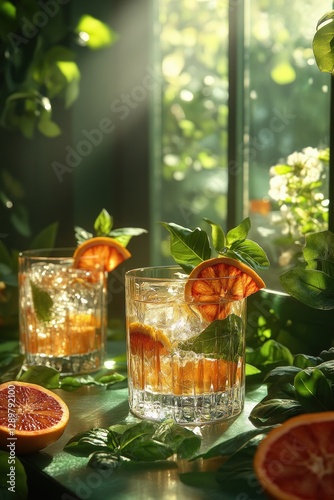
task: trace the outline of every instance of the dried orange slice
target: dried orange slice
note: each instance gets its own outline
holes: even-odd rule
[[[131,355],[129,358],[129,370],[131,377],[133,387],[141,389],[150,389],[154,391],[159,391],[161,387],[162,360],[161,356],[167,354],[171,346],[169,339],[164,335],[162,331],[138,322],[134,322],[129,324],[129,348]]]
[[[138,354],[145,353],[145,355],[155,354],[157,351],[162,355],[167,353],[171,346],[169,339],[165,336],[163,332],[148,325],[143,324],[139,322],[134,322],[129,325],[129,337],[130,347],[131,353],[135,355]]]
[[[283,424],[269,432],[265,438],[261,441],[256,451],[254,459],[254,469],[259,481],[271,498],[282,500],[320,499],[327,500],[334,498],[334,412],[306,413],[286,420]]]
[[[69,411],[65,402],[57,395],[44,387],[34,384],[17,381],[11,381],[0,385],[0,448],[8,451],[11,444],[17,454],[33,453],[42,449],[59,439],[63,433],[67,425],[69,418]]]
[[[224,257],[218,257],[204,261],[194,268],[189,275],[188,280],[185,286],[185,298],[188,303],[193,302],[196,308],[204,319],[209,322],[219,319],[223,319],[229,314],[230,306],[230,301],[236,301],[247,297],[265,286],[265,284],[259,275],[250,267],[235,259]]]
[[[108,237],[93,237],[80,244],[76,249],[73,256],[74,260],[74,267],[86,269],[96,269],[96,257],[98,257],[99,262],[103,264],[105,271],[110,272],[116,268],[120,264],[127,259],[131,257],[131,253],[115,239]]]

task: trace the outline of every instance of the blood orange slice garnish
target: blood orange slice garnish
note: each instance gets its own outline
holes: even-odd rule
[[[204,261],[194,268],[190,274],[187,282],[185,286],[185,297],[188,303],[194,303],[195,306],[205,320],[211,322],[217,319],[223,319],[229,314],[231,301],[241,300],[256,292],[265,286],[265,284],[259,275],[250,267],[235,259],[224,257],[219,257],[210,259]]]
[[[165,336],[163,332],[148,325],[143,324],[139,322],[135,322],[130,324],[129,329],[129,335],[130,347],[131,353],[135,355],[138,354],[144,353],[145,355],[149,355],[158,352],[162,355],[167,353],[171,346],[169,339]]]
[[[283,424],[269,432],[265,438],[261,441],[256,451],[254,459],[254,469],[259,481],[271,498],[282,500],[312,500],[316,499],[327,500],[334,498],[334,412],[306,413],[286,420]]]
[[[59,396],[47,389],[38,385],[34,384],[17,381],[11,381],[0,385],[0,448],[7,450],[9,444],[14,443],[16,453],[21,454],[32,453],[40,450],[51,444],[60,438],[66,428],[69,418],[69,411],[67,405]]]
[[[131,253],[114,238],[100,236],[102,237],[94,237],[87,240],[80,244],[76,249],[73,256],[74,260],[74,267],[86,269],[95,269],[96,267],[97,257],[99,263],[103,265],[105,271],[110,272],[114,270],[117,266],[127,259],[131,257]]]

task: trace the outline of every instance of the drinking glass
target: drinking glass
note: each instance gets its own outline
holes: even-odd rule
[[[214,423],[237,415],[243,410],[245,393],[245,345],[246,299],[232,300],[228,298],[228,292],[233,286],[232,280],[239,279],[235,277],[205,278],[189,278],[180,267],[174,266],[135,269],[127,272],[125,276],[129,402],[130,409],[137,417],[158,421],[171,418],[178,423],[191,424]],[[210,280],[220,280],[219,286],[227,292],[212,298],[211,302],[203,302],[190,294],[195,281],[197,287],[211,285]]]
[[[104,361],[107,316],[106,307],[106,276],[98,256],[95,259],[91,257],[89,269],[75,268],[73,257],[74,249],[48,249],[25,251],[19,254],[19,314],[21,351],[25,357],[25,366],[38,365],[50,366],[65,374],[76,374],[92,372],[100,368]]]

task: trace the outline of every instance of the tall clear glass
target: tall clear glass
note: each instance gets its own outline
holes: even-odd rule
[[[219,286],[226,290],[225,297],[217,296],[204,303],[193,294],[194,287],[212,285],[217,278],[189,279],[179,267],[171,266],[136,269],[129,271],[125,274],[126,292],[127,342],[129,396],[130,409],[137,417],[159,421],[170,418],[179,423],[195,424],[210,423],[227,419],[240,413],[244,407],[246,299],[232,301],[228,297],[228,292],[235,277],[219,277]]]
[[[25,357],[25,366],[46,365],[68,374],[75,374],[92,372],[100,368],[104,361],[107,316],[106,307],[106,276],[103,270],[103,265],[97,256],[93,266],[91,260],[89,269],[75,268],[73,257],[74,249],[48,249],[25,251],[19,254],[19,306],[20,340],[21,351]]]

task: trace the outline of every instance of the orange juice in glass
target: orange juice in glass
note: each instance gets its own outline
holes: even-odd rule
[[[174,266],[133,269],[126,273],[126,306],[129,403],[131,411],[138,417],[159,421],[170,418],[181,424],[199,424],[216,422],[238,415],[244,407],[245,371],[245,341],[246,299],[238,291],[240,287],[240,277],[224,275],[193,278],[185,274],[181,267]]]
[[[76,268],[73,257],[74,249],[43,249],[22,252],[19,256],[19,301],[20,343],[26,366],[41,364],[55,368],[63,373],[76,374],[95,371],[103,365],[105,350],[106,320],[106,275],[103,263],[98,256],[92,261],[89,269]]]

